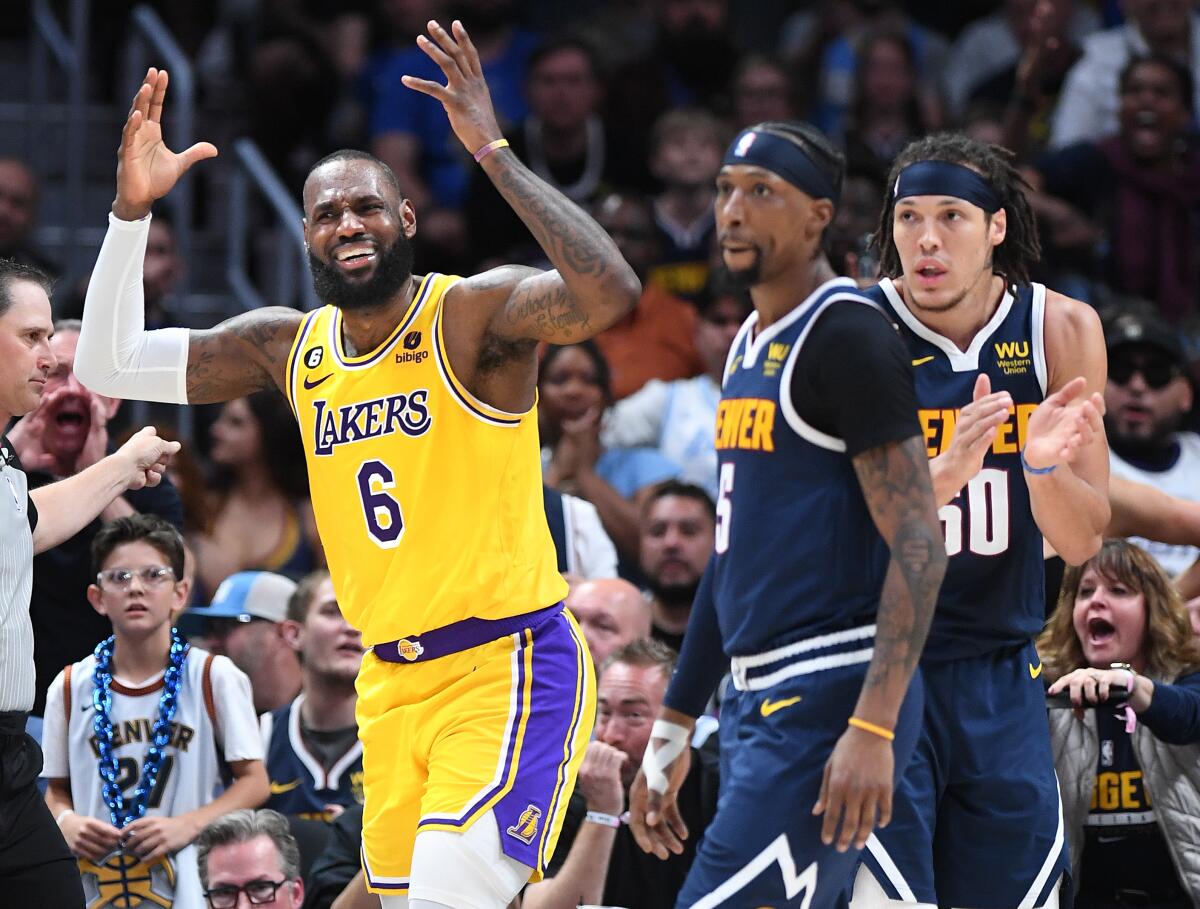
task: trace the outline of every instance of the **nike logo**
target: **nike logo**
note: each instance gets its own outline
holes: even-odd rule
[[[914,359],[911,361],[913,368],[935,359],[935,355],[931,355],[921,358]]]
[[[297,788],[301,783],[301,779],[297,779],[289,783],[278,783],[274,781],[270,781],[270,794],[275,795],[284,794]]]
[[[1106,844],[1111,843],[1124,841],[1127,838],[1123,836],[1098,836],[1097,838],[1098,842]]]
[[[1029,673],[1031,678],[1036,680],[1041,674],[1043,669],[1043,665],[1040,661],[1036,669],[1031,662],[1028,665]]]
[[[314,381],[310,381],[308,378],[304,378],[303,385],[306,390],[310,390],[318,386],[332,376],[332,373],[324,376]]]
[[[802,700],[802,696],[794,696],[796,697],[787,698],[772,702],[770,699],[764,700],[760,708],[760,712],[762,717],[766,718],[779,711],[795,704]]]

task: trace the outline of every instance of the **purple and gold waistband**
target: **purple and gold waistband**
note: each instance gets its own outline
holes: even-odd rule
[[[493,620],[470,618],[414,636],[378,644],[371,648],[376,657],[387,662],[400,663],[424,662],[473,648],[528,629],[534,630],[563,611],[563,602],[529,613]]]

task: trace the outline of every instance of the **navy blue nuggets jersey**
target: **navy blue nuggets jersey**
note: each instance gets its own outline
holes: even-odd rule
[[[263,716],[261,723],[266,751],[265,765],[270,781],[270,796],[264,806],[284,814],[311,819],[333,820],[334,814],[326,806],[363,804],[363,780],[362,743],[356,739],[351,747],[326,771],[320,758],[305,745],[300,725],[300,707],[304,698],[303,692],[294,701]]]
[[[751,314],[731,346],[716,421],[719,490],[713,583],[713,597],[726,654],[754,654],[797,640],[870,623],[875,615],[890,554],[872,519],[844,442],[802,421],[792,402],[790,387],[797,356],[815,320],[828,306],[870,305],[851,280],[839,279],[822,284],[804,303],[754,337],[758,314]]]
[[[964,351],[924,325],[909,311],[890,279],[864,292],[893,313],[912,357],[920,421],[930,459],[949,448],[958,411],[971,402],[978,373],[988,374],[993,392],[1008,390],[1015,406],[1007,422],[1000,426],[980,472],[950,502],[939,509],[949,561],[924,653],[925,660],[951,660],[1023,644],[1040,631],[1044,622],[1044,571],[1041,533],[1035,523],[1020,458],[1030,416],[1046,395],[1047,373],[1043,341],[1045,287],[1037,283],[1006,294],[995,314]]]

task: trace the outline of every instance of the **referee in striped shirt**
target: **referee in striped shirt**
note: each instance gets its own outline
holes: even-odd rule
[[[0,435],[0,756],[0,877],[5,905],[51,909],[83,909],[84,898],[76,863],[36,786],[43,759],[38,744],[23,731],[36,694],[32,627],[29,613],[33,555],[65,541],[97,517],[111,501],[127,490],[157,484],[178,443],[162,440],[149,428],[140,431],[115,453],[74,476],[30,492],[17,455],[6,437]],[[47,378],[57,363],[48,343],[53,330],[49,296],[51,280],[36,268],[0,258],[0,429],[37,407]]]

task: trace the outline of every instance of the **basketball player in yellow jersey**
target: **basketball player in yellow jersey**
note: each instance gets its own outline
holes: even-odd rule
[[[246,313],[205,331],[144,331],[140,275],[151,203],[164,196],[191,165],[217,152],[205,142],[176,155],[162,143],[160,124],[168,74],[151,68],[135,99],[122,137],[111,223],[89,287],[75,370],[85,385],[115,396],[180,403],[221,402],[273,385],[289,396],[304,438],[317,520],[342,611],[371,647],[360,672],[358,718],[364,750],[363,874],[384,907],[505,907],[527,880],[538,878],[554,846],[595,712],[591,662],[574,621],[560,605],[567,588],[559,576],[542,506],[535,406],[537,342],[571,343],[594,335],[627,314],[641,294],[637,278],[596,223],[520,163],[501,139],[476,50],[459,22],[448,32],[433,22],[417,43],[444,70],[446,85],[404,77],[405,85],[441,100],[455,133],[541,244],[555,270],[507,266],[468,278],[410,274],[417,217],[388,167],[363,152],[339,151],[315,165],[304,186],[304,228],[317,294],[327,305],[309,315],[277,307]]]

